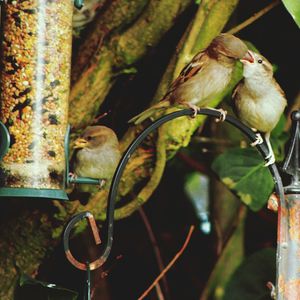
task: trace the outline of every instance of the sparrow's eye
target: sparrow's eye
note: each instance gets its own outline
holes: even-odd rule
[[[93,139],[92,136],[88,136],[86,139],[89,141],[91,141]]]
[[[259,59],[258,62],[260,64],[264,63],[263,62],[263,60]]]

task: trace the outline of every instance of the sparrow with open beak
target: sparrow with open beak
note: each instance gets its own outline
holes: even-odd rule
[[[91,126],[86,128],[82,135],[75,141],[74,148],[78,150],[75,157],[74,170],[75,176],[92,178],[97,179],[101,179],[101,185],[108,182],[112,179],[114,173],[120,159],[120,152],[118,139],[114,131],[107,127],[103,126]],[[83,192],[92,193],[98,190],[92,185],[84,184],[80,184],[77,190]]]
[[[268,146],[269,152],[265,166],[275,163],[275,159],[270,140],[270,136],[271,132],[275,127],[279,120],[287,104],[287,102],[284,93],[276,81],[273,76],[273,68],[269,61],[266,58],[259,54],[249,50],[246,56],[240,60],[244,64],[243,74],[244,78],[237,86],[233,94],[236,113],[240,120],[250,127],[264,134],[265,139]],[[261,137],[258,133],[258,139],[251,145],[255,145],[263,142]]]
[[[156,112],[167,108],[173,105],[183,104],[193,109],[196,116],[199,107],[205,107],[220,93],[226,88],[231,79],[235,64],[237,60],[247,55],[247,46],[238,38],[230,34],[219,34],[206,49],[198,53],[191,61],[181,72],[177,79],[171,85],[168,91],[161,101],[133,118],[129,121],[138,124],[150,117]],[[224,120],[226,116],[225,111],[221,110]]]

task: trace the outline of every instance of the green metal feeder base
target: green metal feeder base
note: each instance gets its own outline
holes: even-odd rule
[[[44,189],[22,188],[0,188],[0,197],[5,197],[26,198],[39,198],[55,200],[63,200],[68,201],[69,199],[65,191],[64,190],[54,189]]]

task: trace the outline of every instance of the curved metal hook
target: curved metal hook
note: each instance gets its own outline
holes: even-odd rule
[[[70,235],[71,231],[78,222],[85,218],[87,219],[91,229],[96,245],[97,245],[101,244],[101,240],[97,227],[96,222],[93,216],[90,212],[86,211],[88,212],[82,212],[74,216],[67,224],[63,234],[63,242],[65,254],[70,263],[80,270],[84,270],[87,271],[88,269],[92,270],[96,269],[102,265],[104,263],[101,258],[99,258],[92,262],[87,264],[88,263],[83,263],[78,261],[72,254],[70,250],[69,243]]]
[[[110,188],[108,200],[106,220],[107,218],[107,235],[104,247],[103,253],[99,259],[97,259],[97,267],[101,266],[105,262],[109,255],[112,246],[113,238],[114,214],[115,208],[115,200],[117,197],[118,188],[124,169],[132,154],[147,136],[152,132],[165,123],[176,118],[184,116],[192,116],[195,112],[191,109],[185,109],[176,111],[161,117],[155,121],[148,127],[143,130],[133,142],[132,142],[124,153],[114,174]],[[268,166],[268,167],[274,179],[276,192],[279,196],[281,205],[285,205],[284,192],[282,181],[275,163]],[[254,132],[248,127],[237,119],[231,116],[227,116],[225,121],[229,123],[243,132],[243,134],[249,138],[251,142],[255,141],[257,137],[255,132]],[[221,118],[221,113],[216,110],[203,108],[198,111],[198,115],[205,115],[217,118]],[[265,158],[269,153],[266,143],[265,142],[256,146],[260,154]],[[86,266],[81,265],[81,270],[86,270]]]

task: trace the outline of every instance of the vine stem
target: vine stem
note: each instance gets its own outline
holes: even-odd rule
[[[252,16],[240,24],[235,27],[234,27],[227,32],[227,33],[231,34],[235,34],[237,33],[254,22],[261,17],[267,13],[272,9],[278,5],[279,5],[281,1],[279,0],[275,0],[275,1],[271,3],[261,10],[256,13]]]
[[[156,285],[159,281],[168,271],[174,264],[177,260],[182,254],[186,248],[189,243],[192,234],[195,228],[195,226],[191,226],[185,241],[181,249],[180,250],[174,257],[166,267],[160,274],[153,282],[149,287],[138,299],[139,300],[141,300],[145,298]]]
[[[140,216],[143,221],[149,237],[151,243],[153,248],[154,253],[156,257],[157,262],[159,269],[160,273],[164,270],[164,266],[156,238],[152,229],[152,227],[148,218],[142,207],[140,207],[138,211],[139,211]],[[156,289],[157,295],[159,300],[165,300],[160,286],[158,282],[157,282],[155,287]],[[165,292],[168,293],[169,289],[168,290],[168,286],[165,276],[161,279],[163,280],[164,288]]]

